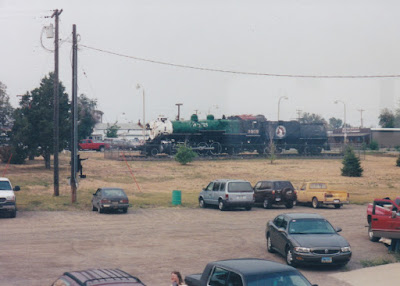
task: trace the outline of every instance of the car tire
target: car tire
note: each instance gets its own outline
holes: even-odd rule
[[[315,196],[312,200],[312,206],[314,209],[319,208],[319,203],[317,198]]]
[[[100,152],[104,152],[105,149],[104,146],[101,146],[99,150]]]
[[[286,208],[291,209],[289,208],[293,208],[294,204],[293,201],[289,201],[285,204]]]
[[[94,205],[92,202],[92,211],[97,211],[98,210]]]
[[[98,213],[102,214],[103,212],[104,214],[104,209],[100,207],[102,206],[99,205],[98,209]]]
[[[340,209],[342,205],[340,204],[336,204],[334,205],[335,209]]]
[[[252,208],[252,206],[247,206],[244,208],[248,211],[250,211]]]
[[[286,263],[290,266],[295,267],[296,265],[293,259],[293,254],[291,248],[288,246],[286,249]]]
[[[128,212],[128,208],[123,208],[122,211],[123,213],[127,213]]]
[[[16,209],[15,209],[11,211],[10,214],[10,218],[15,218],[16,216]]]
[[[374,242],[378,242],[380,239],[380,237],[378,237],[374,236],[374,232],[371,229],[371,223],[369,223],[368,228],[368,236],[370,241]]]
[[[223,200],[219,200],[218,205],[218,207],[220,211],[224,211],[226,208],[225,204],[224,204]]]
[[[271,253],[274,253],[275,251],[272,246],[272,244],[271,239],[269,234],[267,234],[267,251]]]
[[[205,203],[203,198],[200,198],[199,201],[199,207],[202,208],[206,208],[207,206],[207,204]]]
[[[264,198],[263,207],[263,208],[267,209],[271,209],[272,207],[271,201],[270,200],[266,198],[265,200]]]

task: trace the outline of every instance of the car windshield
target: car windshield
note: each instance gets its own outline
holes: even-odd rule
[[[103,190],[102,192],[103,196],[108,197],[124,197],[126,196],[124,192],[122,191],[124,190],[118,189],[106,189],[108,190]]]
[[[0,190],[12,190],[10,183],[7,181],[0,181]]]
[[[283,285],[300,286],[310,286],[311,284],[301,275],[293,271],[294,272],[287,272],[269,273],[257,275],[254,275],[247,277],[247,286],[279,286]]]
[[[230,182],[228,185],[228,192],[253,192],[253,190],[251,184],[248,182]]]
[[[289,228],[289,233],[292,234],[332,234],[336,232],[329,222],[324,219],[294,219],[290,221]]]
[[[293,188],[292,184],[288,181],[284,181],[280,182],[275,182],[275,186],[277,189],[292,188]]]

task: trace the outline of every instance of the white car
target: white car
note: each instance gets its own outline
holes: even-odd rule
[[[10,213],[10,217],[12,218],[16,217],[16,199],[14,191],[19,191],[21,187],[17,186],[16,185],[13,189],[11,183],[8,178],[0,177],[0,211],[6,211]]]

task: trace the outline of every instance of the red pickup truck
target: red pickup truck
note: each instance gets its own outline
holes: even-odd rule
[[[110,146],[108,143],[100,142],[93,141],[92,139],[83,139],[79,144],[79,150],[94,150],[102,152],[106,149],[110,148]]]
[[[368,231],[369,239],[374,242],[378,241],[382,237],[393,239],[400,239],[400,197],[398,197],[393,201],[388,198],[380,199],[375,199],[373,203],[368,205],[367,210]]]

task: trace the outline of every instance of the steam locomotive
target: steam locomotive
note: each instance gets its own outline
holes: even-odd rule
[[[200,155],[237,154],[244,152],[252,152],[256,151],[260,154],[268,154],[272,151],[276,153],[293,148],[297,150],[299,154],[310,154],[315,155],[321,153],[322,149],[329,149],[326,127],[321,123],[312,123],[306,124],[295,121],[269,121],[262,115],[243,115],[231,116],[227,118],[215,119],[213,115],[208,115],[206,120],[199,120],[197,115],[193,114],[190,121],[171,121],[166,118],[161,117],[147,125],[150,135],[144,147],[146,154],[154,156],[160,153],[172,154],[176,152],[178,146],[182,144],[190,147]]]

